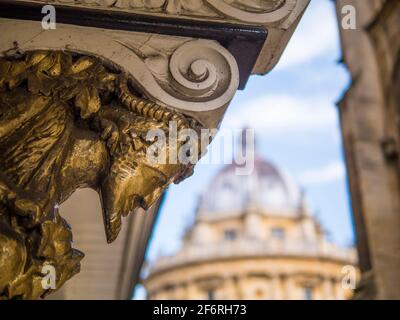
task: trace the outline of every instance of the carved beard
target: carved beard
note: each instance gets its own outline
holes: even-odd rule
[[[117,237],[121,229],[121,216],[126,216],[137,207],[139,206],[140,202],[139,196],[129,194],[129,188],[131,184],[135,184],[134,179],[124,175],[124,173],[111,173],[104,181],[102,185],[100,195],[103,214],[103,218],[107,241],[109,243],[113,242]]]
[[[129,153],[116,160],[112,163],[110,175],[106,176],[102,184],[100,192],[104,223],[107,241],[109,243],[113,242],[117,237],[121,229],[121,218],[126,216],[138,208],[142,208],[146,211],[160,197],[163,191],[169,183],[163,173],[155,168],[145,164],[145,159],[140,157],[136,154]]]

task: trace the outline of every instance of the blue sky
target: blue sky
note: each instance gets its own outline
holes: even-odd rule
[[[278,166],[291,176],[305,192],[307,201],[312,213],[319,219],[329,234],[329,238],[340,245],[348,245],[354,241],[348,190],[337,108],[335,104],[349,84],[350,78],[345,68],[338,63],[341,57],[338,29],[333,2],[329,0],[312,0],[305,14],[276,68],[266,76],[252,76],[244,91],[239,91],[232,102],[223,121],[222,128],[238,129],[247,126],[254,128],[257,140],[257,150],[262,156]],[[155,228],[147,254],[147,258],[150,262],[160,255],[173,253],[179,249],[181,236],[184,229],[193,219],[198,198],[212,178],[223,165],[201,163],[196,166],[194,175],[180,184],[170,187]],[[135,294],[136,298],[143,298],[143,289],[139,288]]]

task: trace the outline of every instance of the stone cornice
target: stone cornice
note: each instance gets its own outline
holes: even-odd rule
[[[94,11],[98,10],[144,16],[174,19],[178,21],[188,21],[208,23],[217,23],[223,25],[231,24],[241,26],[245,28],[250,26],[261,27],[268,31],[269,36],[264,45],[252,70],[251,74],[266,74],[275,66],[288,42],[310,0],[15,0],[15,2],[22,3],[51,4],[64,7],[89,9]],[[133,16],[131,21],[136,21]]]
[[[301,0],[29,0],[33,2],[51,3],[55,4],[96,8],[117,10],[136,13],[152,14],[184,18],[211,19],[243,23],[248,24],[266,25],[281,21],[289,16],[298,2],[305,2]]]

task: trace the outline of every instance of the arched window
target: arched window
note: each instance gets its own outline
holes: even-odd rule
[[[276,239],[283,240],[285,237],[285,230],[283,228],[279,227],[274,227],[273,229],[272,227],[271,233],[272,237]]]
[[[208,290],[207,291],[207,299],[210,300],[215,300],[215,291],[211,289],[210,289]]]
[[[234,240],[237,238],[237,231],[233,229],[229,229],[224,231],[224,239],[229,241],[233,241]]]

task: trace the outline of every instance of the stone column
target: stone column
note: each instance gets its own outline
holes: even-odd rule
[[[342,9],[346,4],[355,7],[357,22],[356,30],[340,28],[344,61],[354,79],[358,79],[352,85],[339,104],[352,201],[353,213],[357,235],[357,241],[360,268],[362,272],[360,287],[356,294],[356,298],[365,299],[400,299],[400,234],[397,229],[400,224],[400,172],[399,168],[400,154],[400,137],[398,133],[399,102],[390,101],[390,97],[397,92],[394,73],[400,60],[399,54],[400,42],[397,37],[400,27],[398,20],[400,5],[399,1],[389,1],[337,0],[338,18],[342,19]]]
[[[299,299],[299,298],[296,294],[295,290],[294,281],[290,275],[285,275],[281,278],[282,280],[282,285],[284,290],[283,292],[284,300],[288,300]]]
[[[333,286],[335,295],[335,299],[340,300],[344,300],[345,298],[344,293],[344,289],[342,287],[341,282],[340,280],[336,280],[333,282]]]
[[[285,293],[283,288],[282,287],[282,277],[281,279],[280,275],[272,275],[270,282],[271,284],[271,295],[272,299],[277,300],[283,300],[285,297]]]
[[[327,277],[322,280],[323,292],[323,298],[326,300],[330,300],[335,299],[334,287],[333,286],[332,279],[328,277]]]

